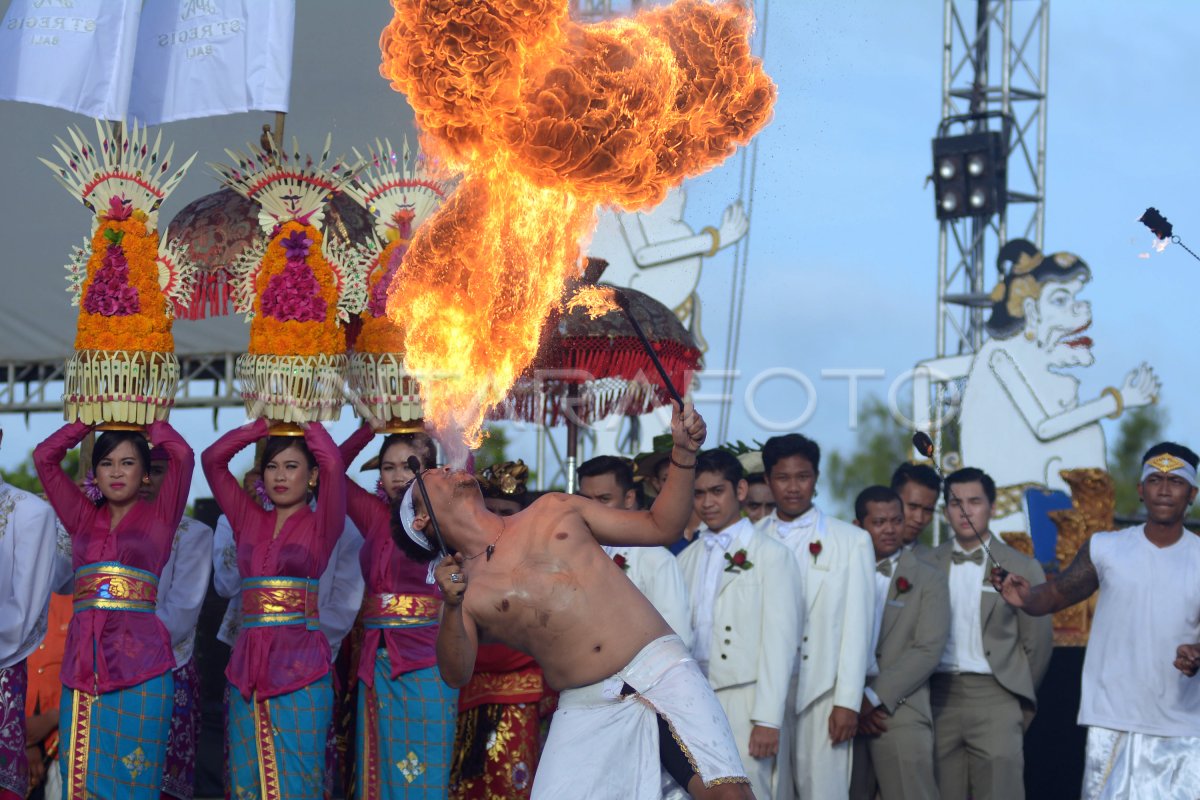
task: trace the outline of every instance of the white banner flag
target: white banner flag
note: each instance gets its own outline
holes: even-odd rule
[[[294,0],[146,0],[142,12],[129,108],[130,116],[150,125],[179,120],[258,110],[287,112],[290,83],[295,11]]]
[[[66,109],[100,119],[123,120],[126,116],[142,0],[13,0],[0,26],[0,100],[16,100]]]

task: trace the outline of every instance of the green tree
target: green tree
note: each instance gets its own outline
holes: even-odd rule
[[[828,456],[822,469],[822,477],[832,496],[833,503],[837,505],[842,514],[852,513],[854,499],[861,490],[872,484],[889,485],[892,474],[898,465],[911,457],[911,432],[893,417],[884,401],[877,396],[869,396],[859,415],[859,425],[854,449],[848,455],[836,450]]]
[[[10,470],[0,470],[0,474],[6,482],[15,487],[36,494],[42,494],[43,488],[34,468],[32,454],[16,467]],[[69,477],[78,475],[80,455],[78,449],[69,452],[63,462],[63,469]]]
[[[1142,465],[1142,456],[1150,446],[1162,440],[1168,418],[1167,413],[1161,406],[1151,405],[1134,409],[1124,416],[1119,427],[1116,440],[1109,452],[1109,471],[1115,483],[1116,514],[1120,516],[1139,516],[1144,512],[1135,487],[1140,480]]]
[[[475,451],[475,468],[477,472],[487,467],[503,463],[510,460],[507,455],[507,448],[511,444],[511,440],[505,429],[498,425],[487,425],[484,429],[485,435],[480,448]]]

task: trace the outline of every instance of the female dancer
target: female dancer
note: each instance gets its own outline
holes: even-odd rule
[[[325,749],[332,714],[331,653],[328,641],[320,631],[317,610],[317,582],[345,525],[345,470],[335,444],[321,424],[306,425],[303,437],[269,437],[259,466],[273,509],[265,510],[249,497],[229,470],[229,461],[245,446],[268,435],[268,423],[261,419],[225,434],[202,454],[202,466],[217,502],[231,523],[237,547],[243,619],[226,673],[232,687],[229,712],[230,785],[235,798],[286,798],[290,800],[320,800],[323,793]],[[315,511],[308,504],[319,475],[323,480]]]
[[[168,631],[156,615],[157,581],[170,554],[173,538],[186,504],[194,465],[193,451],[164,420],[150,424],[145,434],[168,453],[170,469],[154,502],[139,498],[139,490],[149,482],[149,448],[145,436],[135,431],[108,431],[98,438],[90,459],[102,500],[93,504],[62,470],[62,460],[92,429],[79,421],[65,426],[35,449],[35,467],[51,505],[71,538],[74,574],[74,615],[70,621],[61,670],[64,687],[60,709],[62,740],[60,760],[65,797],[134,800],[158,799],[173,701],[173,671],[175,660]]]
[[[387,435],[379,452],[380,497],[348,481],[348,514],[365,537],[360,559],[366,586],[362,616],[365,632],[358,672],[356,785],[355,796],[359,800],[387,800],[391,798],[446,798],[449,782],[449,767],[454,734],[457,693],[442,681],[436,669],[437,623],[441,602],[438,588],[428,580],[430,560],[436,555],[412,543],[405,535],[393,540],[392,516],[414,475],[405,462],[414,454],[424,469],[436,466],[434,441],[423,433]],[[340,447],[344,462],[350,464],[374,435],[372,429],[365,423]]]

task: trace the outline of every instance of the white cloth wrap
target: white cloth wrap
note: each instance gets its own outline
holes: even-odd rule
[[[663,772],[659,756],[659,732],[656,712],[664,717],[693,768],[708,788],[721,783],[749,783],[727,719],[708,682],[677,635],[658,638],[645,646],[623,670],[596,684],[562,691],[535,779],[531,800],[639,798],[659,797],[663,787]],[[638,693],[622,697],[621,688],[626,682]]]
[[[1153,798],[1157,800],[1193,800],[1200,797],[1200,737],[1163,737],[1092,726],[1088,728],[1082,800],[1125,800],[1129,798]]]
[[[1148,476],[1155,474],[1166,474],[1183,478],[1193,487],[1198,486],[1197,477],[1197,470],[1189,464],[1181,461],[1180,466],[1170,470],[1163,470],[1153,465],[1149,462],[1145,462],[1139,482],[1145,481]]]

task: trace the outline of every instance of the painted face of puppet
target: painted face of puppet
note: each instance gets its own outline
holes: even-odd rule
[[[1089,366],[1095,361],[1091,349],[1093,341],[1086,333],[1092,322],[1090,303],[1077,299],[1086,282],[1081,278],[1075,278],[1066,282],[1046,281],[1037,299],[1027,298],[1024,303],[1026,323],[1025,332],[1028,338],[1030,334],[1045,357],[1048,366],[1056,367]]]

